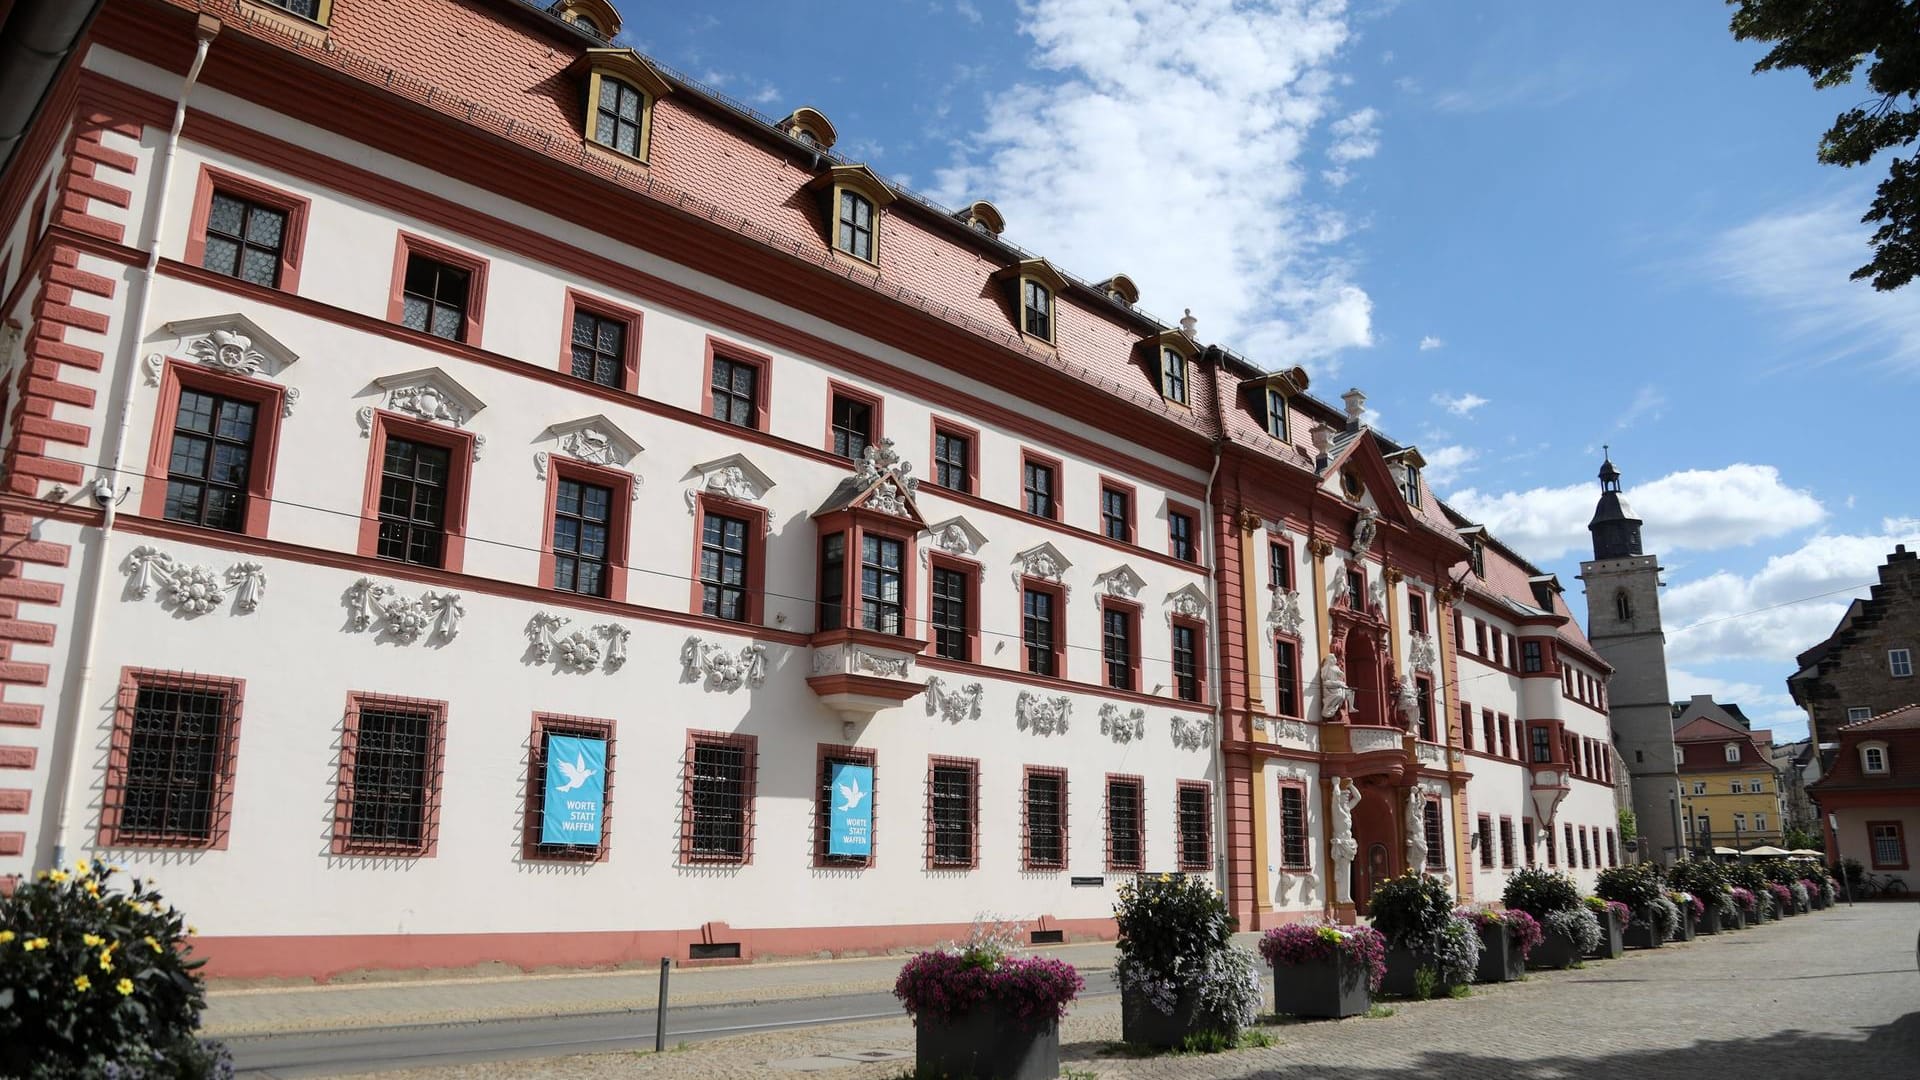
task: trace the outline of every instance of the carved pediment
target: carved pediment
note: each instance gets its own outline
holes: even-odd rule
[[[743,455],[733,454],[716,460],[696,465],[683,477],[697,482],[685,490],[689,512],[693,511],[699,494],[703,491],[747,502],[760,502],[775,483]]]
[[[963,516],[956,516],[931,525],[926,529],[930,542],[929,546],[953,555],[964,557],[976,557],[987,541],[986,537]],[[929,549],[923,548],[923,555]]]
[[[1129,599],[1137,599],[1146,584],[1145,580],[1128,565],[1122,564],[1095,576],[1095,585],[1097,590],[1108,595]]]
[[[200,318],[172,321],[163,325],[161,332],[175,336],[174,354],[191,357],[203,364],[232,374],[273,377],[298,360],[298,355],[244,314],[231,313]]]
[[[376,378],[372,384],[382,392],[381,407],[390,411],[406,414],[428,422],[442,423],[464,428],[486,404],[445,371],[436,367]]]
[[[1181,617],[1203,619],[1207,616],[1209,604],[1205,593],[1198,585],[1190,583],[1167,595],[1168,618]]]
[[[1065,572],[1073,565],[1051,542],[1044,542],[1020,552],[1014,558],[1015,570],[1013,576],[1017,584],[1022,577],[1031,577],[1063,584]]]
[[[584,462],[614,468],[623,468],[645,448],[605,416],[599,414],[549,426],[542,436],[551,442],[552,450]],[[549,451],[543,450],[535,454],[536,471],[544,478]]]

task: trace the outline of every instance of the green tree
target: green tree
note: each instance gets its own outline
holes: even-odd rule
[[[1822,834],[1790,827],[1784,834],[1784,846],[1790,850],[1799,850],[1803,849],[1825,851],[1825,842]]]
[[[1637,819],[1634,811],[1629,808],[1620,808],[1617,812],[1618,833],[1621,840],[1628,840],[1637,837]]]
[[[1866,63],[1865,86],[1872,96],[1841,114],[1820,140],[1819,161],[1849,167],[1867,164],[1882,151],[1893,151],[1888,172],[1862,222],[1878,225],[1872,236],[1873,258],[1850,275],[1853,280],[1870,279],[1877,290],[1892,291],[1920,275],[1920,154],[1899,154],[1920,141],[1920,0],[1726,0],[1737,8],[1730,21],[1736,40],[1772,43],[1772,48],[1754,67],[1755,72],[1801,68],[1820,89],[1852,84],[1861,65]]]

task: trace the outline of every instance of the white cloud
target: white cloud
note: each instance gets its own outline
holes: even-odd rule
[[[1432,395],[1431,400],[1434,404],[1457,416],[1468,417],[1476,410],[1488,403],[1488,399],[1470,392],[1457,395],[1448,395],[1440,392]]]
[[[1722,570],[1669,588],[1661,601],[1670,658],[1682,663],[1705,663],[1730,659],[1762,660],[1778,668],[1781,679],[1791,673],[1794,656],[1828,636],[1854,596],[1863,596],[1877,577],[1877,568],[1898,543],[1920,544],[1920,518],[1886,519],[1877,532],[1866,534],[1818,534],[1793,551],[1771,557],[1755,574],[1744,576]]]
[[[935,182],[935,196],[953,205],[990,197],[1008,216],[1009,238],[1093,279],[1123,270],[1141,284],[1147,309],[1172,312],[1191,306],[1212,335],[1271,365],[1301,362],[1372,344],[1371,300],[1335,250],[1349,229],[1342,216],[1301,199],[1308,173],[1303,161],[1313,134],[1335,107],[1332,64],[1351,35],[1341,4],[1327,0],[1276,0],[1255,6],[1228,0],[1035,0],[1023,8],[1022,30],[1035,44],[1034,64],[1053,76],[993,90],[980,125]],[[1361,110],[1348,116],[1342,155],[1364,156]]]
[[[1437,336],[1427,335],[1421,338],[1418,347],[1420,351],[1429,351],[1439,349],[1444,347],[1444,341]]]
[[[1628,428],[1642,419],[1657,421],[1662,418],[1667,401],[1665,393],[1650,384],[1640,388],[1626,410],[1617,420],[1615,426],[1616,430]]]
[[[1797,364],[1855,360],[1907,375],[1920,374],[1920,306],[1906,290],[1883,294],[1863,281],[1851,281],[1847,276],[1869,258],[1868,229],[1858,219],[1870,196],[1861,188],[1830,200],[1785,208],[1723,232],[1709,247],[1702,261],[1704,270],[1729,289],[1752,299],[1756,317],[1783,331],[1781,362]]]
[[[1478,457],[1478,450],[1458,445],[1443,445],[1429,452],[1422,451],[1426,464],[1424,472],[1429,485],[1440,487],[1449,487],[1462,475],[1475,469],[1473,463]]]
[[[1627,491],[1633,512],[1644,521],[1645,550],[1662,554],[1681,549],[1712,550],[1734,547],[1785,534],[1819,523],[1827,514],[1811,493],[1785,485],[1775,467],[1738,463],[1714,470],[1681,470]],[[1535,560],[1549,560],[1589,546],[1587,527],[1598,497],[1598,486],[1588,483],[1516,492],[1483,493],[1473,488],[1452,495],[1448,502],[1471,519],[1486,524],[1494,534]]]
[[[969,22],[977,25],[982,22],[982,14],[976,6],[969,0],[958,0],[955,4],[955,11]]]
[[[1380,148],[1377,127],[1378,113],[1373,107],[1366,107],[1332,123],[1329,129],[1335,140],[1327,155],[1337,163],[1345,164],[1374,157]]]
[[[1683,702],[1698,694],[1710,695],[1720,705],[1737,704],[1757,729],[1771,729],[1776,742],[1793,741],[1806,736],[1805,712],[1794,704],[1782,680],[1775,680],[1772,689],[1741,678],[1727,678],[1680,669],[1668,664],[1668,687],[1674,701]]]

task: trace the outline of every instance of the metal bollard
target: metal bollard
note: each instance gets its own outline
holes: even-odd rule
[[[656,1006],[656,1034],[655,1051],[660,1054],[666,1050],[666,1022],[669,986],[670,958],[662,957],[660,961],[660,975],[659,988]]]

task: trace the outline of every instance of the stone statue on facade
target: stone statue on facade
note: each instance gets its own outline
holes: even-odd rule
[[[1406,851],[1408,872],[1416,872],[1425,866],[1429,850],[1425,828],[1425,817],[1426,799],[1424,791],[1417,786],[1410,789],[1407,798],[1406,827]]]
[[[1376,538],[1378,513],[1374,509],[1367,507],[1360,507],[1352,535],[1352,553],[1357,558],[1366,554]]]
[[[1417,732],[1419,716],[1419,696],[1416,682],[1410,674],[1402,677],[1398,685],[1396,696],[1396,707],[1402,722],[1402,726],[1411,732]]]
[[[1359,849],[1353,833],[1353,809],[1362,798],[1360,791],[1348,778],[1337,779],[1332,795],[1333,821],[1331,847],[1336,903],[1349,904],[1353,902],[1351,886],[1351,867]]]
[[[1330,651],[1322,662],[1320,673],[1321,701],[1320,707],[1322,720],[1332,720],[1337,718],[1343,710],[1354,705],[1357,693],[1346,683],[1344,671],[1335,655]]]

